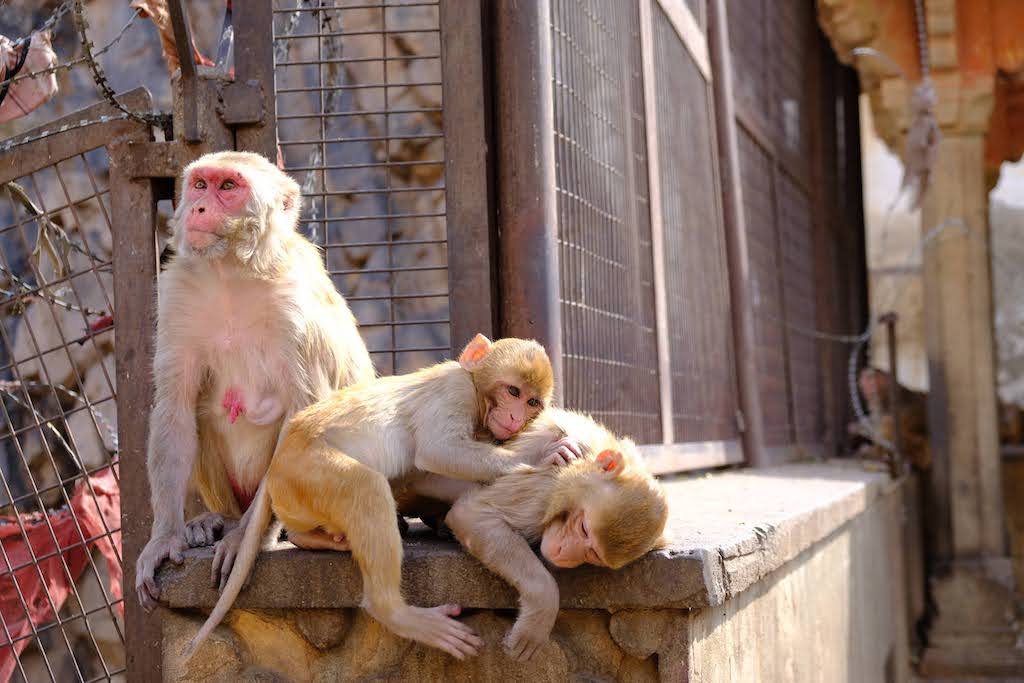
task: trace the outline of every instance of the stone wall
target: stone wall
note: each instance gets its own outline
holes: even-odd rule
[[[506,586],[454,546],[442,541],[419,539],[406,546],[405,592],[417,605],[452,600],[469,607],[464,618],[488,643],[478,657],[464,662],[393,636],[358,609],[358,579],[348,554],[277,549],[260,557],[250,588],[240,597],[240,605],[186,666],[179,657],[217,596],[208,587],[208,553],[194,551],[182,568],[166,568],[159,577],[171,609],[163,609],[164,678],[174,681],[336,681],[373,680],[642,681],[909,681],[912,626],[923,610],[921,567],[919,538],[915,483],[848,467],[800,465],[668,482],[672,505],[673,545],[617,572],[583,569],[556,572],[563,607],[549,645],[528,665],[507,660],[499,644],[514,620],[514,597]]]

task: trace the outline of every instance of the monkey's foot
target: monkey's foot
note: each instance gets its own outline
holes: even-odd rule
[[[532,659],[549,641],[550,634],[558,612],[556,601],[554,610],[546,608],[536,609],[523,606],[513,627],[509,632],[504,640],[504,647],[508,655],[516,661],[526,662]]]
[[[186,523],[185,534],[185,540],[190,548],[209,546],[214,544],[221,536],[237,526],[239,520],[227,519],[219,513],[207,512],[199,515]]]
[[[317,529],[309,532],[302,532],[288,531],[288,540],[295,546],[303,549],[312,550],[323,549],[341,551],[348,551],[352,548],[344,534],[330,534],[324,531]]]
[[[484,645],[484,641],[474,633],[470,627],[452,618],[461,614],[461,609],[458,605],[448,604],[430,608],[421,608],[408,606],[392,611],[386,615],[368,608],[368,612],[390,630],[400,637],[407,638],[444,651],[461,661],[466,657],[475,656]]]

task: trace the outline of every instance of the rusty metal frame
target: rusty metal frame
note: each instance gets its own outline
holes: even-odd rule
[[[548,350],[555,373],[555,402],[560,404],[562,397],[562,338],[560,300],[552,79],[552,49],[549,0],[501,0],[493,6],[495,80],[494,84],[497,162],[497,198],[499,242],[501,331],[503,335],[537,339]]]
[[[652,25],[652,0],[639,0],[640,44],[644,86],[644,102],[649,203],[653,267],[653,283],[661,416],[663,444],[671,444],[675,442],[671,372],[671,360],[664,255],[664,240],[660,175],[660,162],[657,126],[657,114]]]
[[[493,187],[493,151],[489,143],[492,134],[489,83],[491,60],[487,30],[489,26],[488,5],[482,0],[455,3],[451,0],[441,0],[440,9],[446,204],[451,351],[453,358],[477,332],[494,337],[498,330],[496,254],[497,238],[495,231]]]
[[[741,435],[748,464],[758,466],[765,463],[763,414],[757,385],[756,342],[751,295],[748,285],[750,281],[750,261],[742,196],[732,68],[725,0],[708,0],[708,39],[712,71],[715,75],[712,84],[714,98],[723,218],[725,232],[738,389],[744,427]]]
[[[151,394],[151,359],[156,267],[156,222],[154,189],[150,180],[132,180],[124,174],[123,152],[130,144],[147,145],[152,138],[150,127],[135,121],[122,119],[62,132],[17,147],[7,153],[0,175],[1,184],[80,154],[106,147],[110,158],[111,235],[115,309],[118,341],[115,347],[117,389],[120,487],[133,495],[122,495],[122,550],[127,674],[128,680],[160,681],[160,621],[144,615],[134,597],[134,560],[149,534],[151,516],[145,467],[146,421]],[[28,137],[86,120],[119,114],[109,103],[99,103],[27,132]],[[118,101],[135,111],[152,109],[152,97],[144,87],[125,93]]]

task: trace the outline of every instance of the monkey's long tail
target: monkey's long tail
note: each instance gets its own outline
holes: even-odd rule
[[[247,525],[228,580],[210,615],[183,654],[183,662],[188,662],[198,649],[228,613],[244,585],[254,564],[260,548],[262,537],[271,520],[271,509],[269,497],[266,488],[266,476],[258,487],[257,494],[252,504],[254,508],[252,517]]]

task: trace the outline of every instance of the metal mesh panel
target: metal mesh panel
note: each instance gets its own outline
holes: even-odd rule
[[[332,278],[353,309],[379,372],[407,372],[448,355],[449,337],[439,15],[438,2],[360,2],[325,9],[310,0],[279,0],[275,5],[275,66],[279,138],[287,169],[300,181],[305,199],[301,228],[324,248]]]
[[[710,119],[709,88],[660,6],[653,15],[654,61],[658,86],[657,106],[667,302],[669,317],[674,428],[677,441],[703,441],[733,439],[738,436],[736,420],[737,405],[728,281],[722,221],[718,205],[713,125]]]
[[[786,163],[805,176],[809,173],[810,161],[813,157],[811,129],[811,90],[808,86],[810,76],[809,67],[811,62],[810,55],[817,47],[814,41],[815,22],[813,5],[809,3],[791,2],[773,3],[768,28],[775,32],[771,34],[772,48],[767,56],[774,60],[774,91],[777,131],[775,135],[776,144]]]
[[[0,188],[0,499],[4,507],[0,525],[0,674],[16,680],[107,680],[125,670],[122,600],[113,595],[110,567],[120,583],[120,502],[116,474],[111,467],[117,454],[110,212],[106,151],[96,150],[47,166]]]
[[[766,445],[778,445],[789,443],[790,431],[784,327],[784,315],[781,285],[779,278],[779,253],[776,239],[772,179],[772,160],[741,126],[739,130],[739,150],[751,280],[750,284],[755,315],[756,358],[758,387],[764,421]]]
[[[766,123],[772,119],[772,108],[769,97],[775,75],[768,55],[769,39],[767,32],[767,21],[773,10],[766,10],[763,0],[729,0],[727,10],[730,47],[732,54],[734,93],[738,106],[757,113]]]
[[[616,1],[552,0],[552,19],[555,127],[566,405],[587,411],[614,428],[647,443],[661,441],[656,343],[654,328],[652,261],[646,175],[646,153],[637,5]]]
[[[778,173],[777,180],[779,187],[779,228],[781,249],[783,289],[787,320],[791,326],[788,330],[787,347],[790,359],[789,368],[794,428],[797,442],[815,441],[820,437],[823,417],[820,370],[820,352],[818,340],[795,330],[810,330],[816,328],[816,310],[813,232],[810,201],[801,188],[785,173]]]

